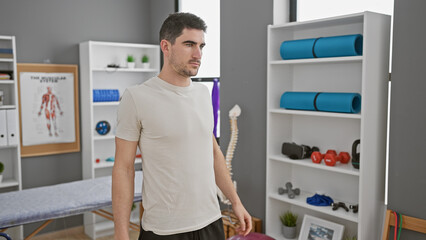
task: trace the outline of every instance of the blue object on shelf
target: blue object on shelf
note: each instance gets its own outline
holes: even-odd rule
[[[316,206],[332,206],[330,205],[335,202],[334,201],[331,197],[325,195],[315,194],[313,195],[315,196],[309,197],[306,200],[306,201],[308,204]]]
[[[322,111],[332,112],[351,113],[356,113],[360,112],[361,108],[361,95],[357,93],[344,93],[322,92],[284,92],[281,97],[280,103],[280,107],[282,108],[299,110]]]
[[[350,35],[336,36],[320,38],[317,40],[314,46],[314,51],[315,55],[319,58],[328,57],[333,57],[354,56],[358,56],[362,55],[363,43],[363,38],[361,34],[353,34],[355,35]]]
[[[360,112],[361,108],[361,95],[357,93],[320,93],[316,100],[316,105],[319,111],[337,112],[350,113],[356,113]]]
[[[115,160],[115,158],[114,157],[110,157],[108,158],[104,161],[110,162],[114,162]]]
[[[315,38],[311,38],[313,39],[309,39],[291,40],[282,42],[281,46],[280,47],[280,54],[282,58],[282,59],[286,60],[295,59],[299,59],[314,58],[314,51],[313,51],[315,43],[318,40]]]
[[[13,49],[5,48],[0,48],[0,53],[9,54],[13,54]]]
[[[290,109],[305,110],[315,111],[316,110],[314,104],[315,97],[317,94],[317,92],[284,92],[281,97],[280,106],[282,108]]]
[[[93,102],[106,102],[115,101],[119,101],[120,96],[119,95],[119,90],[117,89],[93,89]]]
[[[100,135],[104,135],[108,134],[111,128],[110,124],[106,121],[99,121],[96,125],[95,131],[96,130]]]
[[[362,55],[363,47],[363,36],[360,34],[351,34],[353,35],[348,35],[325,37],[293,40],[283,41],[280,47],[280,54],[282,59],[286,60],[297,59],[318,58],[333,57],[354,56],[358,56]]]

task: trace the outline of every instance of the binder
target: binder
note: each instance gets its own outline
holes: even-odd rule
[[[8,144],[7,137],[7,133],[6,116],[6,110],[0,110],[0,146],[6,146]]]
[[[8,138],[7,136],[8,144],[9,145],[18,145],[17,127],[16,110],[17,109],[9,109],[7,110],[6,110],[7,126],[7,130]]]

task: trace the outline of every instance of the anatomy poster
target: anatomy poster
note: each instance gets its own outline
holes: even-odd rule
[[[74,91],[74,77],[72,73],[54,73],[32,72],[22,72],[20,76],[21,115],[22,123],[22,146],[28,146],[52,143],[66,143],[75,142]]]

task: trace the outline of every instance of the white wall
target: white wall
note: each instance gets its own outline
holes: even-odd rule
[[[201,66],[197,76],[195,77],[203,78],[220,77],[220,1],[218,0],[201,1],[197,0],[179,0],[179,12],[189,12],[194,14],[198,16],[204,20],[207,26],[207,32],[205,36],[206,40],[206,46],[203,50],[203,57]]]

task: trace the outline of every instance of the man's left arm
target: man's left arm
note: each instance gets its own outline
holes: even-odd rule
[[[231,178],[225,162],[225,158],[216,141],[215,137],[213,135],[214,168],[216,184],[227,198],[231,201],[234,213],[239,220],[240,226],[239,233],[245,236],[251,231],[252,227],[252,220],[250,215],[244,207],[235,189]]]

